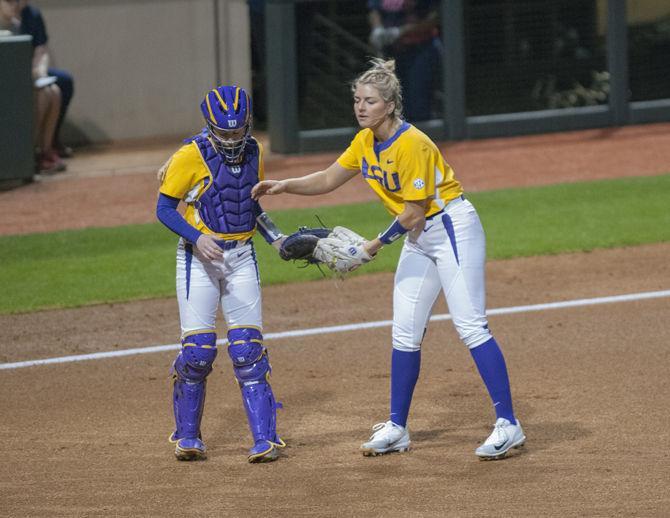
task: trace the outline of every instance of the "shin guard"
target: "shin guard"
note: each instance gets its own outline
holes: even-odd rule
[[[217,354],[216,343],[216,334],[212,332],[190,334],[182,340],[182,349],[175,360],[173,366],[174,374],[173,405],[176,428],[170,440],[177,441],[184,438],[193,439],[200,437],[200,426],[204,406],[206,387],[206,378],[212,370],[212,365]]]
[[[276,408],[278,407],[268,380],[271,369],[266,350],[262,343],[262,333],[256,328],[233,328],[228,333],[229,346],[228,351],[233,363],[235,375],[241,389],[242,397],[248,420],[255,444],[261,441],[267,441],[278,446],[283,446],[283,441],[276,435]]]

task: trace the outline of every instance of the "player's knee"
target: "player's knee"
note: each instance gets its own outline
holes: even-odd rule
[[[177,376],[186,381],[197,382],[202,381],[208,376],[212,369],[212,365],[217,355],[216,340],[216,333],[212,332],[200,332],[191,334],[183,338],[182,343],[182,348],[174,363],[174,369]]]
[[[262,341],[262,333],[256,328],[243,327],[232,329],[228,332],[228,337],[229,343],[228,352],[232,361],[236,378],[242,385],[267,381],[267,377],[271,370],[267,352]]]
[[[394,323],[392,330],[392,344],[394,349],[406,352],[414,352],[420,350],[423,339],[425,335],[426,329],[422,330],[421,334],[418,334],[413,328]]]
[[[397,337],[393,336],[392,343],[393,348],[401,351],[408,352],[415,352],[421,349],[421,343],[414,340],[409,339],[406,337]]]
[[[470,350],[488,341],[492,336],[488,327],[488,325],[469,328],[457,328],[458,333],[461,340]]]

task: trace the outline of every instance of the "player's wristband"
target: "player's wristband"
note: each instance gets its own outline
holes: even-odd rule
[[[263,212],[257,216],[256,221],[258,226],[258,230],[266,241],[270,244],[284,236],[284,235],[272,220],[267,213]]]
[[[390,226],[382,233],[378,237],[382,243],[387,245],[397,240],[410,230],[405,228],[404,228],[396,218]]]

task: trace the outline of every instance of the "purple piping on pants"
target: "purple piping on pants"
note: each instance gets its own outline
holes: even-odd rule
[[[193,247],[190,243],[185,245],[186,280],[186,298],[189,299],[190,285],[190,281],[192,261],[193,253]]]
[[[460,265],[457,246],[456,242],[455,233],[452,220],[449,215],[445,213],[442,218],[442,221],[449,237],[455,256],[458,265]]]

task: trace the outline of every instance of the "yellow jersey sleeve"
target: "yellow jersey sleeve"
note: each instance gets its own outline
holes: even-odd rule
[[[364,155],[363,147],[361,141],[361,136],[362,132],[359,132],[354,138],[349,146],[340,156],[337,160],[337,163],[344,168],[350,170],[361,170],[361,161]]]
[[[408,201],[417,201],[434,197],[436,188],[435,182],[436,178],[437,156],[433,149],[424,142],[411,139],[407,139],[399,150],[398,157],[398,170],[400,178],[401,191],[403,200]]]
[[[183,199],[193,186],[202,178],[203,164],[199,151],[193,142],[182,147],[172,156],[159,190],[163,194],[179,199]]]

